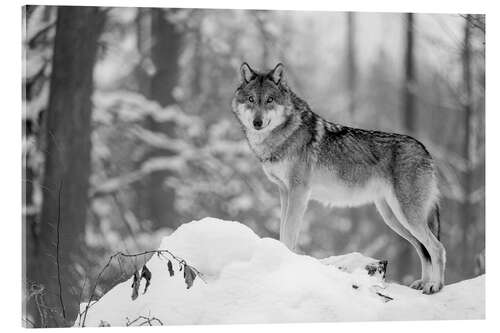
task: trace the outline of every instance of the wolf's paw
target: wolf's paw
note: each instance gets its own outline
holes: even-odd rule
[[[424,284],[423,289],[423,293],[428,295],[436,293],[442,289],[443,287],[443,283],[441,282],[428,282]]]
[[[410,288],[417,289],[415,290],[420,290],[424,289],[424,285],[427,283],[420,279],[415,281],[410,285]]]

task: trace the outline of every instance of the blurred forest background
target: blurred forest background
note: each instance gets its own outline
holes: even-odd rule
[[[25,326],[62,326],[71,324],[78,310],[78,303],[88,298],[100,270],[113,252],[122,251],[131,253],[158,247],[160,239],[188,221],[210,216],[244,223],[262,237],[279,237],[279,191],[267,180],[257,159],[251,154],[229,104],[238,83],[238,69],[243,60],[258,68],[271,68],[278,62],[284,62],[290,87],[309,102],[314,111],[331,121],[364,128],[411,134],[424,143],[436,160],[440,176],[442,237],[448,255],[446,277],[447,284],[484,273],[485,223],[485,19],[484,15],[367,13],[183,9],[28,6],[23,8],[23,207]],[[299,243],[303,252],[319,258],[356,251],[372,257],[389,260],[388,278],[407,284],[419,276],[420,267],[415,250],[386,226],[373,206],[350,209],[333,209],[311,202]],[[117,271],[99,281],[96,297],[127,277]]]

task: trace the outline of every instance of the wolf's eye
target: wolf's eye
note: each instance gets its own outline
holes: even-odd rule
[[[267,101],[266,102],[267,104],[268,102],[268,104],[273,102],[273,98],[272,97],[268,97]]]
[[[253,103],[255,101],[253,96],[249,96],[248,101],[249,99],[249,102]]]

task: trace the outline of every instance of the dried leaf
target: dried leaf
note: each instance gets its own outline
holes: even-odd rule
[[[140,276],[138,271],[135,271],[133,279],[132,288],[133,289],[131,298],[134,300],[138,297],[138,293],[140,285]]]
[[[185,264],[184,267],[184,279],[187,286],[187,289],[191,288],[196,277],[196,273],[195,272],[189,265]]]
[[[150,284],[151,278],[152,278],[152,274],[150,270],[148,269],[146,265],[144,265],[142,269],[141,276],[141,280],[143,277],[146,281],[146,284],[144,289],[143,294],[145,294]]]
[[[167,264],[168,270],[171,277],[174,276],[174,272],[172,262],[169,260]]]

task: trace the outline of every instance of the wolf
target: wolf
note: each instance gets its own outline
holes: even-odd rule
[[[443,288],[446,257],[445,249],[439,239],[440,230],[437,176],[437,172],[431,156],[423,144],[410,136],[348,127],[326,120],[313,112],[307,103],[293,92],[286,83],[283,64],[279,63],[271,71],[256,71],[244,62],[240,68],[241,81],[232,98],[232,110],[240,123],[252,151],[260,161],[267,177],[279,187],[281,210],[279,239],[291,250],[295,251],[304,213],[310,200],[316,200],[331,206],[352,207],[374,203],[386,224],[398,234],[410,242],[417,252],[421,262],[421,278],[410,285],[426,294],[436,293]]]

